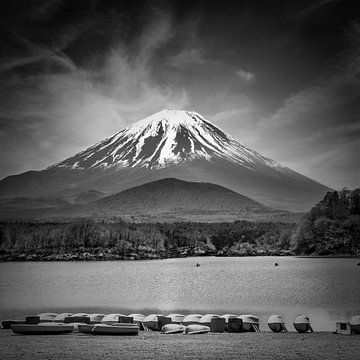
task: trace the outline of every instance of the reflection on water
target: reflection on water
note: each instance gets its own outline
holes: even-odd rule
[[[254,313],[260,316],[265,330],[267,317],[275,312],[285,316],[288,328],[292,330],[291,322],[298,313],[309,314],[315,330],[334,330],[336,321],[348,320],[351,315],[360,313],[360,268],[356,266],[358,259],[342,259],[275,257],[259,257],[225,258],[206,257],[147,261],[98,262],[72,262],[0,263],[0,314],[2,318],[12,315],[23,315],[30,312],[61,309],[104,311],[143,312],[155,310],[166,313],[175,311],[204,313],[209,312],[242,314],[247,313]],[[274,267],[276,261],[280,266]],[[202,266],[196,267],[196,262]]]

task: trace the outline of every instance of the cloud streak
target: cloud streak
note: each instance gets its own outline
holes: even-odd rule
[[[100,67],[90,68],[79,67],[62,51],[54,52],[51,48],[36,46],[25,39],[21,39],[31,50],[31,55],[3,63],[0,68],[4,73],[15,68],[43,61],[50,60],[62,65],[60,69],[49,73],[29,74],[25,76],[9,75],[5,86],[0,90],[0,94],[8,101],[0,103],[0,110],[2,117],[0,124],[0,132],[2,156],[2,168],[4,173],[17,171],[32,164],[40,169],[71,155],[119,130],[130,123],[163,108],[183,108],[188,104],[189,100],[185,89],[177,90],[168,85],[157,84],[152,75],[152,66],[157,49],[172,37],[172,22],[169,14],[156,12],[156,21],[149,22],[139,36],[135,47],[131,49],[121,42],[108,53]],[[20,147],[19,139],[25,139]]]

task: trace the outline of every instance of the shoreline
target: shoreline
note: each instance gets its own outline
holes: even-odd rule
[[[360,255],[337,254],[331,255],[296,255],[287,251],[282,252],[245,254],[227,254],[216,252],[210,252],[206,254],[199,254],[179,256],[164,256],[152,254],[136,256],[123,256],[116,254],[107,253],[93,254],[85,253],[81,254],[75,253],[69,253],[45,255],[28,254],[28,255],[23,254],[17,255],[0,255],[0,263],[13,262],[66,262],[70,261],[75,262],[92,262],[115,261],[130,261],[153,260],[180,259],[186,258],[217,257],[266,257],[291,257],[309,259],[337,259],[341,258],[346,259],[360,259]]]
[[[329,332],[319,332],[303,334],[293,333],[274,333],[270,332],[252,333],[211,333],[199,335],[186,335],[180,334],[166,335],[155,332],[140,332],[138,336],[97,336],[82,334],[75,334],[52,336],[37,336],[15,335],[9,330],[0,330],[0,342],[1,352],[4,359],[75,359],[85,360],[92,359],[175,359],[191,358],[196,359],[278,359],[335,359],[339,358],[357,359],[359,348],[360,337],[355,335],[336,335]]]

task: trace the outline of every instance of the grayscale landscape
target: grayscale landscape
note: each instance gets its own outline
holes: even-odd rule
[[[357,359],[360,328],[360,168],[359,164],[360,64],[360,19],[356,0],[266,1],[90,0],[14,0],[0,3],[0,344],[1,358],[8,359],[163,359],[261,359],[280,358],[305,359]]]

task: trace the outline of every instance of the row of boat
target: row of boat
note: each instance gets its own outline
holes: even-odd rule
[[[96,314],[78,313],[74,314],[68,313],[43,313],[33,316],[27,316],[25,320],[6,320],[1,322],[2,328],[12,329],[13,332],[19,334],[64,334],[76,331],[82,333],[97,335],[137,335],[139,330],[150,331],[160,331],[166,334],[176,333],[193,334],[209,332],[260,332],[260,321],[258,316],[249,314],[245,315],[226,314],[221,316],[216,314],[192,314],[188,315],[178,314],[162,315],[164,314],[153,314],[146,316],[142,314],[131,314],[127,315],[119,314]],[[300,333],[313,332],[308,316],[299,314],[296,317],[293,323],[295,330]],[[273,315],[269,317],[267,324],[269,328],[274,332],[287,332],[284,319],[281,315]],[[351,333],[360,333],[360,315],[352,317],[350,324],[351,329]]]

